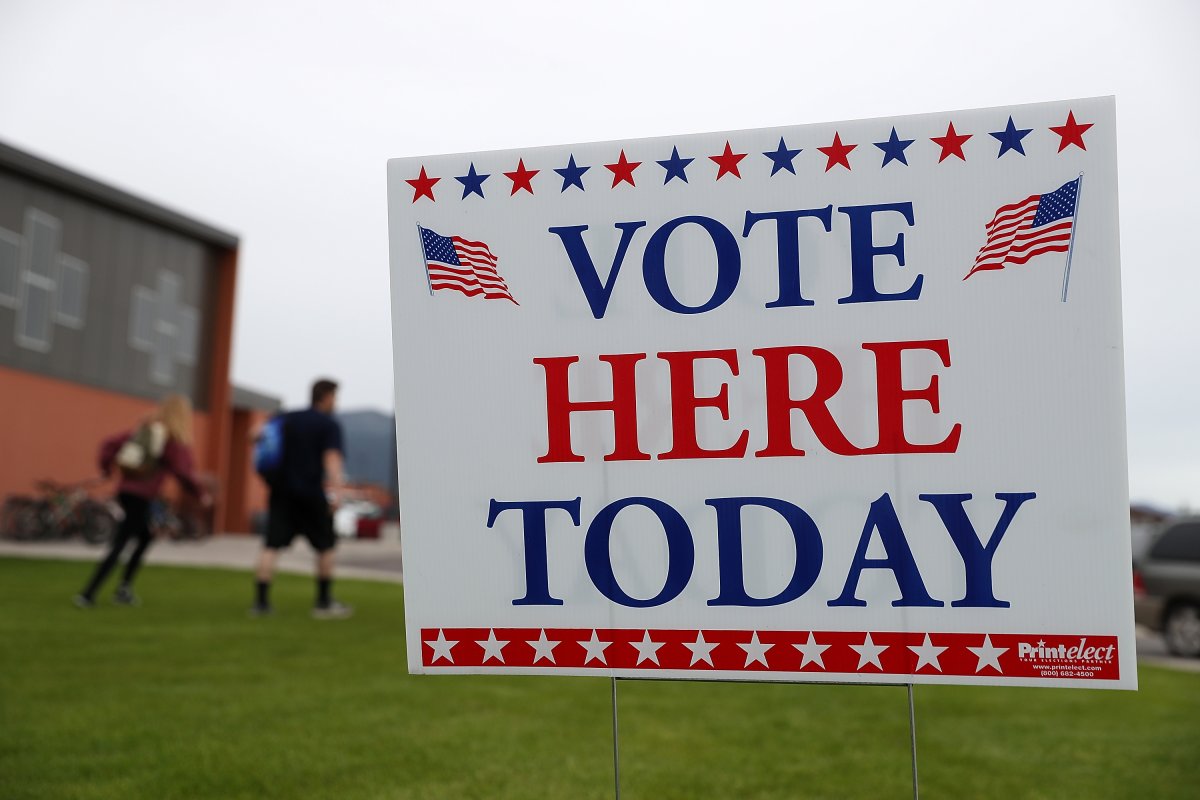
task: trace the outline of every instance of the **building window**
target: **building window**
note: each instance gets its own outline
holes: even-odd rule
[[[20,302],[17,312],[17,343],[26,348],[47,353],[51,348],[51,339],[61,225],[57,219],[39,210],[30,208],[26,210],[25,227],[25,245],[22,249],[22,278],[20,290]]]
[[[0,229],[0,305],[14,307],[18,304],[19,289],[21,238],[9,230]]]
[[[28,261],[26,267],[28,278],[46,281],[52,290],[56,277],[57,256],[60,252],[61,224],[58,219],[37,209],[29,208],[26,213],[25,230],[28,246],[26,252]]]
[[[165,386],[170,386],[174,381],[174,362],[173,353],[169,350],[170,340],[168,336],[160,331],[159,339],[150,355],[150,380],[154,383]]]
[[[182,287],[182,282],[178,275],[161,270],[158,279],[157,306],[150,365],[150,378],[152,382],[162,385],[171,385],[174,381],[174,369],[178,331],[179,303]]]
[[[197,357],[199,330],[199,315],[197,309],[182,307],[179,314],[179,332],[176,355],[179,363],[188,366],[195,366],[197,362]]]
[[[168,386],[175,382],[177,365],[194,366],[197,360],[200,321],[198,309],[182,304],[183,282],[178,274],[162,270],[158,273],[156,289],[135,285],[132,297],[130,331],[130,345],[136,350],[149,355],[149,380],[156,384]]]
[[[89,277],[89,265],[80,259],[61,252],[62,224],[56,217],[32,207],[25,209],[24,229],[22,235],[0,228],[0,305],[16,308],[16,341],[19,346],[44,353],[51,349],[54,325],[59,324],[78,329],[84,327]]]
[[[57,306],[55,312],[55,321],[68,327],[82,328],[84,324],[88,281],[88,264],[72,256],[62,255],[59,259],[59,279],[57,295]]]
[[[45,353],[51,349],[51,316],[53,297],[53,290],[40,285],[30,277],[24,284],[21,302],[17,310],[17,330],[16,335],[17,343],[23,347]]]

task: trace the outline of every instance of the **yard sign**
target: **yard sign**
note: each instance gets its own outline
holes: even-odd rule
[[[801,126],[390,160],[388,167],[390,258],[409,669],[421,673],[505,673],[748,680],[943,683],[1136,688],[1126,474],[1113,99],[1093,99]]]

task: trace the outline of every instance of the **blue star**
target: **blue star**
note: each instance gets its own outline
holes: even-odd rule
[[[692,158],[681,158],[678,152],[677,147],[673,147],[672,151],[671,158],[667,160],[657,161],[657,163],[665,169],[664,185],[674,178],[678,178],[687,184],[688,180],[685,171],[687,166],[695,160]]]
[[[775,151],[767,152],[763,152],[763,155],[771,159],[773,163],[771,174],[773,176],[782,169],[785,169],[793,174],[796,174],[792,161],[803,149],[799,149],[791,150],[787,148],[783,138],[781,137],[778,147]]]
[[[478,174],[472,161],[467,175],[454,178],[464,186],[462,199],[473,193],[483,198],[485,197],[482,188],[483,183],[491,174]]]
[[[906,166],[908,166],[904,150],[916,140],[899,140],[895,127],[893,126],[888,141],[873,144],[884,152],[884,159],[880,168],[887,166],[890,161],[894,160],[898,161]]]
[[[997,158],[1003,156],[1008,150],[1014,150],[1024,156],[1026,155],[1021,140],[1033,130],[1031,129],[1017,129],[1010,115],[1005,131],[993,132],[989,134],[1001,143]]]
[[[583,174],[590,169],[590,166],[577,166],[572,153],[566,167],[553,170],[563,178],[563,182],[560,193],[565,192],[567,188],[574,186],[578,187],[581,191],[585,191],[582,179]]]

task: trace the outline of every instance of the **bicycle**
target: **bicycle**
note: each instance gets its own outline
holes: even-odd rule
[[[118,514],[106,503],[92,498],[87,491],[89,487],[102,483],[102,478],[73,483],[61,483],[50,480],[39,481],[36,485],[40,497],[9,496],[0,510],[0,535],[20,541],[63,539],[79,537],[92,544],[104,543],[112,538],[118,523]]]
[[[13,495],[8,497],[0,508],[0,537],[20,541],[27,541],[37,539],[41,529],[41,504],[37,499],[29,496]]]

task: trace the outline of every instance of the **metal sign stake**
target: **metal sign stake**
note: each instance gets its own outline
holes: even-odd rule
[[[613,745],[614,775],[615,796],[616,800],[620,800],[621,793],[620,788],[619,753],[618,722],[617,689],[617,679],[614,675],[611,679],[612,723]]]
[[[915,711],[913,695],[913,683],[908,683],[907,688],[910,728],[913,793],[914,800],[919,800],[916,727],[915,722]]]

